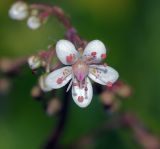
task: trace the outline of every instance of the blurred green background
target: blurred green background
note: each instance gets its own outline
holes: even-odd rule
[[[42,2],[50,4],[57,4],[63,8],[71,17],[73,23],[82,37],[88,40],[99,39],[103,41],[108,47],[108,55],[107,62],[112,66],[117,69],[120,75],[120,79],[124,80],[132,86],[134,95],[124,102],[121,108],[136,113],[139,117],[154,134],[160,135],[160,60],[160,0],[83,0],[28,0],[29,3],[36,2]],[[51,131],[56,123],[56,118],[50,118],[46,115],[42,106],[31,98],[30,93],[31,88],[36,84],[37,78],[31,74],[30,68],[26,68],[18,77],[13,79],[12,87],[8,95],[0,95],[0,149],[37,149],[44,144]],[[52,44],[59,39],[63,38],[64,29],[55,19],[51,19],[46,25],[35,31],[30,30],[26,25],[25,21],[20,22],[12,20],[8,17],[8,10],[14,1],[10,0],[0,0],[0,57],[17,57],[29,55],[37,52],[41,49],[46,49],[48,44]],[[61,140],[64,145],[70,143],[101,125],[108,118],[105,113],[99,100],[96,96],[88,108],[82,109],[75,105],[72,100],[71,103],[68,120]],[[133,139],[128,131],[116,130],[103,137],[98,139],[91,148],[136,149],[141,148]]]

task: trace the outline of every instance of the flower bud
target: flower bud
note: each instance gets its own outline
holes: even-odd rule
[[[34,30],[38,29],[41,25],[42,23],[40,19],[36,16],[32,16],[28,18],[27,24],[29,28]]]
[[[46,114],[47,112],[48,116],[52,116],[56,114],[60,111],[62,106],[60,100],[56,98],[51,99],[48,103],[46,109]]]
[[[13,65],[12,66],[13,62],[13,61],[7,58],[3,58],[1,59],[0,60],[0,71],[1,71],[5,73],[11,70]]]
[[[37,56],[31,56],[30,58],[29,56],[28,63],[31,69],[33,69],[33,70],[38,68],[41,67],[42,62],[41,61],[39,57]]]
[[[39,86],[34,86],[31,91],[31,94],[34,99],[40,100],[42,95],[43,95],[42,91]]]
[[[0,70],[1,72],[6,74],[7,75],[13,75],[17,74],[22,66],[26,64],[26,58],[21,58],[13,59],[5,58],[6,57],[0,59]]]
[[[108,91],[104,91],[101,95],[101,100],[104,106],[105,111],[109,114],[112,114],[119,110],[120,106],[120,104],[121,104],[119,100],[117,100],[113,92]]]
[[[121,101],[117,100],[116,99],[112,106],[110,110],[110,113],[114,113],[118,111],[120,109],[121,105]]]
[[[9,90],[11,86],[11,85],[10,81],[6,78],[0,78],[0,93],[7,93]]]
[[[28,15],[29,14],[28,9],[28,5],[26,3],[22,1],[17,1],[19,2],[14,3],[11,7],[9,11],[9,16],[13,19],[17,20],[21,20],[25,19]]]
[[[130,96],[132,92],[130,86],[129,86],[125,84],[126,85],[124,85],[117,90],[116,93],[121,97],[126,98]]]
[[[128,97],[132,94],[132,90],[131,87],[123,82],[117,82],[117,85],[116,83],[113,89],[114,92],[119,96],[123,98],[127,98]]]
[[[51,88],[50,87],[46,85],[45,81],[48,74],[46,74],[42,75],[39,79],[39,83],[40,87],[44,92],[51,91],[53,89]]]
[[[101,95],[101,100],[104,105],[112,105],[115,99],[115,97],[113,93],[109,91],[104,91]]]

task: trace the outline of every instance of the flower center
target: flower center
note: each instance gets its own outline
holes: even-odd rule
[[[73,65],[72,66],[73,72],[76,77],[78,81],[83,81],[88,74],[89,68],[87,64],[81,60],[79,60]]]

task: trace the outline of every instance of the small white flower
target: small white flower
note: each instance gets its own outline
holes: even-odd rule
[[[27,24],[29,28],[34,30],[38,29],[41,25],[42,24],[40,20],[37,16],[32,16],[28,18],[27,23]]]
[[[64,86],[71,80],[67,90],[67,92],[72,85],[72,97],[74,101],[78,106],[83,108],[88,106],[90,103],[92,99],[93,95],[93,91],[91,83],[89,79],[90,78],[94,81],[100,84],[105,85],[111,85],[117,80],[119,76],[118,72],[111,67],[110,66],[102,65],[103,64],[96,65],[99,63],[104,59],[106,58],[106,49],[104,45],[101,41],[97,40],[94,40],[88,43],[88,45],[86,46],[82,55],[77,51],[75,47],[70,41],[65,40],[61,40],[57,42],[56,46],[56,50],[57,56],[63,64],[67,65],[71,65],[59,69],[52,72],[46,77],[45,82],[46,85],[49,90],[52,89],[56,89],[60,88]]]
[[[29,14],[28,9],[28,5],[26,3],[22,1],[17,1],[19,2],[14,3],[11,7],[9,11],[9,16],[13,19],[17,20],[21,20],[25,19],[28,15]]]

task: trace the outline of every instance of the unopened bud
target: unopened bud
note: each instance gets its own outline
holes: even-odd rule
[[[0,93],[7,93],[9,91],[10,87],[10,85],[11,85],[9,80],[7,78],[4,78],[0,79]]]
[[[34,30],[38,29],[41,25],[42,23],[40,19],[36,16],[32,16],[28,18],[27,24],[29,28]]]
[[[101,100],[107,113],[111,114],[119,110],[121,102],[120,104],[120,101],[116,99],[116,97],[113,92],[109,91],[104,91],[101,95]]]
[[[111,113],[115,113],[116,112],[120,109],[121,105],[121,101],[119,100],[115,100],[115,101],[112,105],[111,109],[110,110]]]
[[[40,99],[41,95],[42,97],[42,92],[39,86],[34,86],[31,91],[31,93],[32,97],[36,99]]]
[[[31,69],[33,69],[33,70],[38,68],[41,67],[42,62],[40,58],[37,56],[31,56],[30,58],[29,56],[28,63]]]
[[[104,105],[112,105],[112,104],[114,101],[115,97],[113,93],[109,91],[104,91],[101,95],[101,100]]]
[[[52,116],[56,114],[60,111],[62,106],[60,100],[56,98],[52,99],[48,102],[46,109],[46,113],[49,115],[47,116]]]
[[[1,58],[0,61],[0,71],[7,74],[16,74],[25,63],[26,65],[26,58],[21,58],[13,59],[5,58]]]
[[[128,85],[124,83],[119,83],[116,87],[115,85],[114,91],[117,95],[123,98],[126,98],[130,96],[132,92],[131,87]]]
[[[4,58],[2,59],[0,59],[0,71],[4,72],[5,73],[12,69],[12,65],[13,63],[10,59]]]
[[[48,74],[46,74],[42,75],[39,79],[39,83],[40,87],[44,92],[51,91],[53,89],[51,88],[50,87],[46,85],[46,78]]]
[[[19,2],[15,2],[11,7],[9,11],[9,16],[13,19],[17,20],[21,20],[25,19],[28,15],[29,14],[28,10],[28,6],[25,2],[21,1],[17,1]]]

